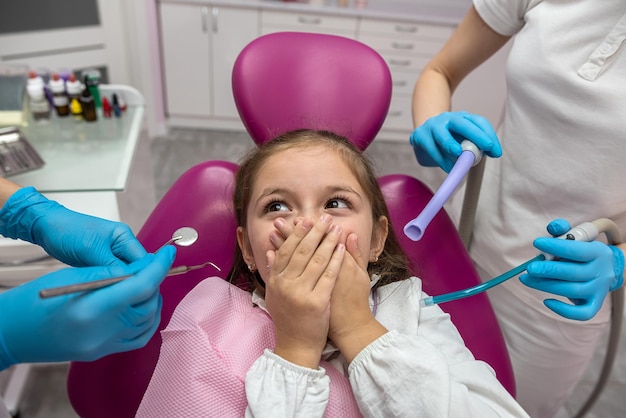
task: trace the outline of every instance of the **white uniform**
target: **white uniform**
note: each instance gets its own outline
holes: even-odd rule
[[[503,153],[501,158],[488,160],[474,229],[471,254],[483,276],[495,277],[538,254],[531,242],[537,237],[547,235],[545,228],[548,222],[557,217],[568,219],[573,225],[603,217],[612,218],[626,234],[626,26],[626,3],[622,0],[474,0],[475,8],[484,21],[499,34],[515,36],[507,67],[507,111],[500,131]],[[585,322],[572,321],[554,314],[543,305],[542,300],[552,296],[526,287],[517,280],[510,280],[489,293],[509,346],[517,382],[518,400],[533,418],[553,417],[583,373],[609,320],[609,300],[593,320]]]
[[[330,387],[329,371],[348,376],[352,393],[362,414],[367,417],[529,417],[498,381],[493,370],[488,364],[474,359],[450,319],[438,306],[420,307],[419,301],[422,296],[420,279],[413,278],[379,288],[376,318],[390,331],[367,346],[348,366],[340,353],[330,345],[323,351],[328,370],[304,368],[286,361],[268,350],[252,361],[245,377],[245,399],[237,399],[236,390],[223,396],[228,403],[247,402],[246,416],[299,417],[323,417],[332,394]],[[199,411],[206,411],[207,403],[216,402],[211,396],[209,387],[228,387],[232,382],[208,362],[196,361],[197,357],[207,356],[219,339],[245,346],[244,337],[236,338],[222,331],[194,339],[197,329],[207,329],[214,326],[216,318],[202,313],[210,297],[215,297],[215,288],[209,280],[223,280],[212,278],[200,283],[178,305],[166,330],[159,360],[137,416],[201,416]],[[238,316],[237,303],[227,302],[227,322],[238,322],[239,316],[244,315],[247,324],[255,323],[249,310]],[[219,358],[231,363],[238,357],[221,352]],[[263,309],[264,301],[256,294],[252,301]],[[196,364],[191,372],[185,372],[189,364]],[[232,294],[232,290],[223,292],[220,296]],[[178,378],[182,375],[191,376],[182,381]],[[230,326],[225,323],[224,330]]]

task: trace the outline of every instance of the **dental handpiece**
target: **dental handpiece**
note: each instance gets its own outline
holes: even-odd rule
[[[414,241],[419,241],[422,237],[428,225],[443,206],[462,181],[472,167],[479,163],[483,154],[481,150],[468,140],[463,140],[461,144],[463,151],[455,163],[452,169],[442,184],[419,215],[405,225],[404,232],[407,237]]]
[[[441,303],[453,301],[475,295],[481,293],[498,285],[509,279],[514,277],[524,272],[529,264],[535,261],[548,261],[555,260],[555,256],[541,251],[538,255],[497,277],[469,288],[436,296],[429,296],[421,299],[420,304],[423,306],[430,306]],[[598,221],[605,221],[606,217],[593,222],[585,222],[571,229],[564,234],[556,238],[562,239],[582,241],[593,241],[599,236],[600,230],[597,226]]]

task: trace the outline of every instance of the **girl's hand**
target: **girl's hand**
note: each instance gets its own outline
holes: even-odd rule
[[[356,234],[350,234],[347,238],[346,246],[348,252],[345,256],[331,296],[329,337],[344,355],[349,362],[364,348],[370,343],[388,331],[374,318],[369,305],[370,279],[367,269],[368,261],[363,259],[358,248],[358,240]]]
[[[316,222],[301,220],[276,251],[269,251],[267,256],[270,267],[269,278],[266,282],[266,304],[274,323],[276,340],[275,353],[293,363],[312,368],[318,368],[322,350],[326,346],[330,316],[330,299],[345,253],[345,246],[339,243],[341,228],[335,225],[331,227],[331,216],[324,215]]]

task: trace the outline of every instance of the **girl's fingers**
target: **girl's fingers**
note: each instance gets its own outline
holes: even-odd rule
[[[273,269],[278,272],[282,272],[288,265],[294,252],[298,245],[311,229],[313,224],[310,220],[304,219],[295,225],[293,231],[289,236],[277,250],[275,255],[276,255],[273,266]]]
[[[299,237],[299,229],[300,222],[296,227],[293,233],[288,237],[283,245],[278,249],[277,256],[277,262],[284,257],[289,258],[289,262],[287,263],[282,271],[286,276],[295,278],[300,276],[304,272],[329,230],[332,220],[331,216],[324,214],[318,220],[302,238]],[[297,241],[297,244],[294,249],[292,243]],[[324,264],[327,263],[331,253],[328,253],[328,257]],[[298,236],[292,239],[296,234]]]
[[[343,243],[338,243],[335,248],[329,262],[317,282],[314,289],[323,299],[330,299],[332,293],[342,265],[346,252],[346,247]]]
[[[271,241],[277,250],[285,241],[286,239],[292,232],[295,226],[291,223],[287,223],[284,218],[279,218],[275,220],[274,225],[276,229],[270,236]]]
[[[307,264],[301,276],[308,285],[311,290],[315,288],[319,280],[327,271],[330,262],[334,254],[341,235],[342,229],[339,225],[333,225],[323,239],[323,240],[317,248]],[[338,274],[338,269],[334,274]]]
[[[358,243],[358,238],[356,234],[352,233],[347,237],[346,244],[347,250],[352,256],[356,261],[357,263],[362,269],[367,270],[367,268],[369,261],[364,259],[363,258],[359,250]]]

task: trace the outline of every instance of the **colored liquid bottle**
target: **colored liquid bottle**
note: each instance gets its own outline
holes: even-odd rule
[[[63,117],[68,116],[70,113],[69,99],[65,91],[65,82],[59,77],[57,73],[53,73],[51,79],[48,84],[50,90],[52,94],[52,98],[54,106],[58,116]]]
[[[103,97],[102,98],[102,109],[103,117],[106,118],[111,118],[112,114],[112,108],[110,103],[107,97],[105,96]]]
[[[66,89],[68,97],[70,101],[75,98],[79,99],[79,101],[84,88],[83,84],[78,80],[77,80],[75,76],[72,72],[67,79],[66,84]]]
[[[97,120],[96,106],[95,105],[94,99],[89,90],[90,89],[84,89],[80,97],[80,102],[82,109],[82,115],[84,120],[88,122],[92,122]]]
[[[74,98],[72,100],[70,105],[71,113],[73,116],[75,121],[79,122],[83,120],[82,111],[82,107],[78,99]]]
[[[96,69],[91,69],[82,72],[84,83],[86,88],[89,89],[91,94],[94,99],[95,106],[98,108],[101,107],[101,99],[100,94],[99,87],[101,76],[100,72]]]
[[[119,104],[119,100],[117,95],[118,94],[114,93],[112,95],[112,105],[113,113],[115,116],[116,117],[120,117],[121,115],[121,108]]]
[[[26,90],[29,101],[29,109],[33,118],[37,122],[44,122],[49,120],[51,111],[50,103],[45,95],[44,83],[42,78],[38,74],[31,70],[27,81]]]

